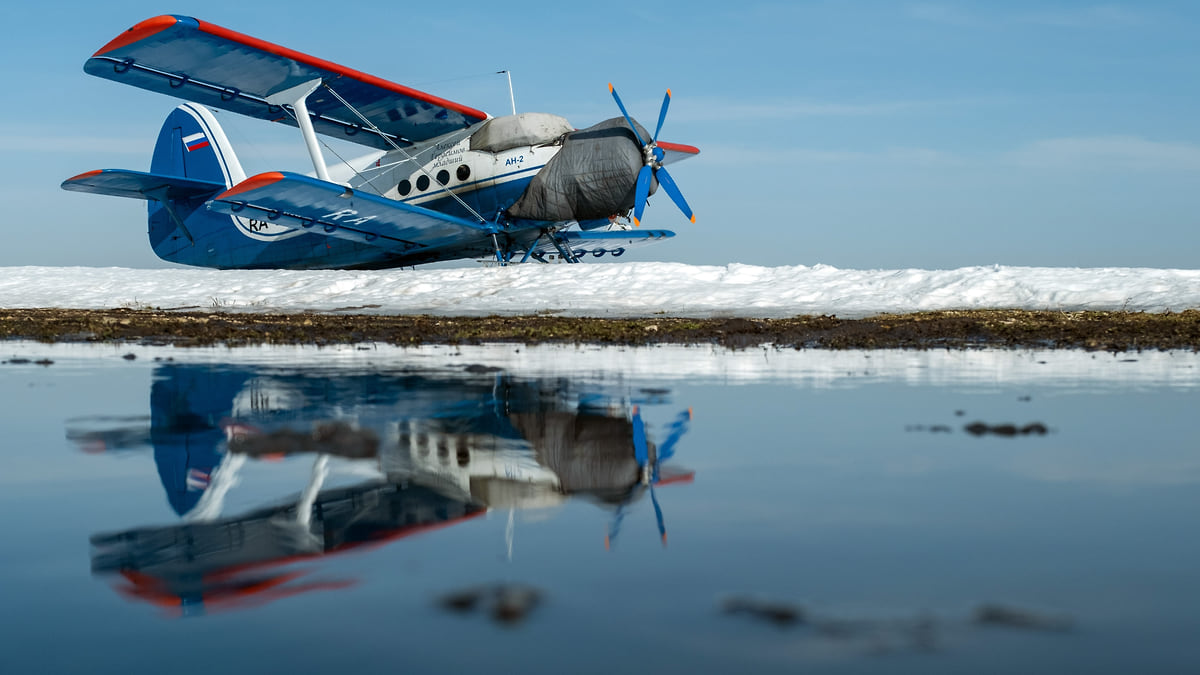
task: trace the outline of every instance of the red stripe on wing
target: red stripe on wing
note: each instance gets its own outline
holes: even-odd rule
[[[284,178],[283,174],[279,172],[267,172],[250,177],[227,190],[215,197],[215,199],[225,199],[235,195],[270,185]]]
[[[370,75],[321,59],[262,40],[204,21],[198,20],[200,31],[281,57],[294,60],[314,67],[331,71],[339,75],[364,82],[398,94],[461,113],[481,120],[487,118],[487,114],[481,111]]]
[[[178,18],[171,15],[162,15],[145,20],[128,29],[109,42],[92,56],[99,56],[107,52],[127,46],[172,27],[178,22]]]

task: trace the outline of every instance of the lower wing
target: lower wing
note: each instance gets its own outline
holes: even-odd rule
[[[319,234],[366,243],[404,253],[423,248],[438,248],[490,238],[492,230],[480,224],[294,173],[270,172],[254,176],[213,197],[209,204],[210,209],[220,213],[235,214]]]

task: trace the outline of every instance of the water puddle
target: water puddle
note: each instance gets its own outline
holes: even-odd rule
[[[173,671],[372,670],[396,662],[415,670],[488,668],[534,672],[598,672],[633,663],[638,670],[791,672],[803,667],[835,667],[853,672],[1018,670],[1183,671],[1200,664],[1194,598],[1200,595],[1200,546],[1190,534],[1200,507],[1200,446],[1193,419],[1200,399],[1200,355],[1172,351],[1121,355],[1069,351],[839,352],[684,348],[513,347],[175,349],[168,347],[7,343],[0,351],[6,435],[0,497],[7,523],[0,572],[6,660],[18,673],[167,668]]]

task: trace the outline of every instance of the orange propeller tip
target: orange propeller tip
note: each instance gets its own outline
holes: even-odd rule
[[[613,92],[614,87],[612,83],[608,83],[608,88],[611,94],[612,90]]]
[[[696,218],[694,214],[693,214],[690,219],[690,223],[695,224],[696,220]]]
[[[666,91],[668,97],[672,96],[672,94],[670,89],[669,87]]]

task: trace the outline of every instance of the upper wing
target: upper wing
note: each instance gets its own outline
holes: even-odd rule
[[[296,124],[289,110],[267,103],[266,97],[313,80],[322,80],[394,142],[401,146],[431,138],[484,121],[487,113],[190,17],[163,15],[136,24],[100,49],[85,63],[84,70],[90,74],[261,119]],[[316,91],[306,101],[317,132],[387,150],[391,145],[327,91]]]
[[[405,253],[421,248],[433,248],[480,240],[489,237],[491,230],[472,222],[427,209],[380,197],[294,173],[271,172],[253,176],[214,197],[208,207],[217,212],[240,215],[325,235],[367,243]]]

